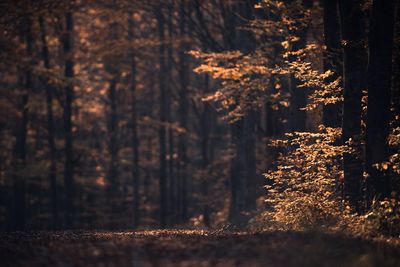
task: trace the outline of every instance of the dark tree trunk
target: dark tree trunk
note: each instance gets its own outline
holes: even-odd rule
[[[391,125],[393,129],[400,127],[400,1],[397,1],[395,21],[394,40],[393,60],[392,81],[391,104],[392,105],[391,120]],[[392,189],[398,196],[400,192],[400,175],[398,174],[396,175],[392,173]],[[398,148],[392,146],[390,153],[392,155],[398,153]]]
[[[242,146],[243,119],[236,121],[230,125],[231,137],[231,142],[234,148],[234,156],[230,163],[230,178],[231,200],[229,214],[229,221],[234,224],[239,224],[241,214],[245,209],[245,193],[247,189],[246,186],[246,177],[244,171],[245,168],[244,163],[244,156],[243,152],[244,150]],[[239,43],[237,40],[237,35],[236,28],[238,23],[235,15],[237,6],[231,5],[225,6],[221,3],[223,10],[225,26],[224,38],[225,48],[230,50],[239,49]]]
[[[361,154],[361,102],[362,90],[366,87],[365,77],[366,73],[367,57],[365,46],[365,32],[363,18],[363,14],[360,1],[352,0],[339,0],[339,7],[341,22],[341,32],[343,43],[343,54],[344,96],[342,125],[343,131],[343,142],[351,140],[351,147],[356,151],[353,153],[345,153],[343,162],[344,176],[344,192],[352,207],[360,211],[360,202],[362,198],[362,189],[361,185],[363,169]]]
[[[239,152],[244,152],[244,148],[242,145],[243,120],[240,120],[231,125],[231,130],[232,142],[235,149],[235,153],[234,157],[231,162],[230,170],[231,188],[231,200],[229,218],[230,221],[235,224],[239,222],[239,217],[244,210],[245,212],[245,193],[247,189],[246,186],[246,181],[244,161],[244,154]]]
[[[246,211],[253,211],[256,209],[257,189],[257,184],[256,161],[256,111],[252,110],[247,114],[244,123],[244,135],[243,137],[245,161],[246,189]]]
[[[244,195],[245,211],[254,211],[256,207],[256,201],[257,197],[256,190],[257,185],[256,183],[257,179],[256,170],[256,110],[249,110],[243,119],[242,125],[238,128],[242,127],[242,131],[239,134],[239,148],[236,152],[242,162],[244,168],[243,170],[244,176],[240,178],[245,180],[244,181],[245,188],[238,190],[244,190]],[[255,44],[254,36],[250,33],[240,29],[238,33],[238,44],[241,51],[245,53],[249,53],[255,49]],[[254,7],[257,1],[249,0],[239,5],[238,11],[240,18],[239,18],[242,23],[248,23],[246,22],[254,18]],[[244,17],[247,21],[243,21]]]
[[[169,220],[169,224],[174,224],[176,219],[176,207],[177,207],[175,198],[177,189],[176,187],[175,168],[175,161],[174,157],[175,151],[175,145],[174,130],[170,127],[168,130],[168,176],[167,174],[169,183],[168,188],[168,194],[169,212],[168,217],[170,218]],[[166,113],[171,115],[171,112]],[[172,126],[171,123],[170,126]]]
[[[234,224],[241,225],[248,222],[244,212],[255,210],[256,206],[256,200],[257,196],[256,191],[256,174],[255,135],[255,111],[251,111],[242,119],[236,122],[231,126],[232,132],[233,143],[235,147],[235,155],[231,165],[231,190],[232,196],[230,212],[230,219]]]
[[[13,193],[14,193],[12,217],[12,226],[13,230],[23,230],[26,226],[26,180],[25,173],[27,150],[27,135],[29,115],[28,100],[29,102],[29,94],[32,88],[32,75],[30,66],[20,70],[23,72],[21,82],[24,81],[23,88],[21,94],[21,98],[18,105],[19,119],[17,123],[16,134],[16,140],[14,148],[14,161],[15,159],[14,168],[15,166],[13,177]],[[30,19],[23,20],[21,39],[25,41],[26,45],[26,55],[31,63],[32,51],[32,46],[33,40],[31,29],[31,23]]]
[[[324,36],[324,41],[326,48],[324,55],[323,63],[324,67],[324,71],[332,70],[334,74],[331,78],[331,82],[342,76],[343,65],[342,67],[340,40],[340,29],[338,9],[338,0],[324,0],[323,3]],[[341,113],[340,104],[330,104],[323,107],[323,122],[325,126],[332,127],[341,127]]]
[[[269,138],[279,133],[279,128],[278,113],[279,111],[274,110],[272,106],[273,105],[272,101],[267,101],[265,104],[264,108],[265,112],[265,128],[264,133],[265,137]],[[274,76],[272,76],[269,83],[269,88],[270,92],[274,92],[275,88],[276,79],[278,79]],[[274,66],[277,63],[273,62]]]
[[[65,75],[68,84],[65,88],[65,98],[64,115],[63,113],[64,121],[65,149],[64,150],[65,156],[64,173],[65,195],[65,228],[74,228],[74,222],[75,213],[74,202],[75,197],[74,180],[74,159],[72,121],[72,117],[74,93],[74,88],[71,80],[74,76],[73,45],[72,39],[73,29],[73,17],[71,12],[67,12],[65,17],[66,23],[66,30],[63,39],[63,48],[65,59]]]
[[[231,203],[229,216],[229,220],[234,224],[238,226],[242,226],[247,223],[248,217],[244,214],[248,211],[254,210],[256,206],[256,190],[255,141],[255,111],[250,109],[244,117],[235,122],[231,126],[231,136],[235,151],[235,155],[231,163],[230,171],[231,179]],[[224,20],[227,23],[226,42],[225,46],[230,49],[237,49],[245,53],[251,52],[254,48],[254,38],[251,32],[239,28],[254,17],[254,1],[242,1],[235,5],[229,7],[225,10],[226,14]]]
[[[52,106],[53,102],[53,89],[50,85],[47,78],[45,79],[46,97],[47,123],[47,138],[49,150],[50,167],[49,174],[50,189],[52,217],[53,230],[59,227],[58,209],[57,174],[56,150],[55,139],[53,108]],[[50,65],[49,52],[46,38],[46,34],[45,23],[42,15],[39,19],[40,30],[41,34],[42,50],[42,56],[45,68],[49,70],[51,69]]]
[[[162,10],[156,10],[156,16],[158,24],[159,42],[160,40],[159,51],[159,98],[160,104],[159,117],[160,121],[159,130],[159,143],[160,149],[159,153],[160,161],[159,175],[160,203],[160,226],[163,228],[167,226],[167,210],[168,204],[167,177],[166,146],[166,133],[165,124],[167,120],[166,115],[167,106],[166,105],[166,99],[165,76],[166,69],[165,62],[165,35],[164,31],[165,25],[165,19],[162,13]]]
[[[116,92],[117,81],[114,77],[110,82],[108,93],[109,110],[108,119],[108,149],[110,157],[109,164],[108,173],[109,189],[109,201],[111,213],[115,214],[119,207],[117,206],[118,188],[118,145],[117,141],[118,135],[118,125],[117,102],[117,90]]]
[[[297,131],[301,132],[306,131],[306,125],[307,115],[305,110],[301,110],[307,105],[307,88],[301,87],[300,89],[299,85],[303,83],[292,74],[290,77],[290,105],[289,109],[290,115],[290,127],[292,132]],[[296,34],[299,40],[293,44],[292,51],[297,51],[304,48],[307,43],[307,35],[309,28],[306,24],[306,26],[301,26]],[[303,0],[302,3],[304,9],[309,9],[312,5],[312,0]],[[291,60],[297,59],[293,56]],[[295,1],[289,0],[290,3]]]
[[[208,184],[209,174],[209,147],[210,139],[209,137],[211,125],[210,124],[210,105],[208,102],[204,102],[204,106],[201,118],[201,146],[202,164],[203,174],[201,188],[203,200],[203,215],[204,225],[209,228],[210,224],[210,215],[209,198],[208,194],[209,194]],[[204,95],[208,94],[210,90],[209,89],[209,77],[206,73],[204,84]]]
[[[147,202],[150,198],[151,200],[151,196],[149,194],[149,188],[151,184],[151,179],[153,176],[153,167],[152,169],[153,154],[155,151],[155,149],[153,149],[153,135],[149,133],[146,137],[146,145],[147,149],[146,154],[146,159],[148,163],[148,165],[146,168],[145,180],[143,182],[144,196]],[[152,80],[150,80],[148,85],[149,87],[149,102],[148,106],[149,106],[147,115],[150,119],[151,120],[155,120],[154,112],[155,100],[156,93],[155,92],[155,85],[156,81]],[[153,128],[151,124],[146,127],[147,131],[152,131]]]
[[[140,221],[140,179],[139,156],[139,142],[137,130],[137,110],[136,81],[137,71],[135,49],[132,48],[131,55],[131,91],[132,97],[131,101],[132,129],[132,139],[131,143],[132,149],[132,167],[133,189],[133,214],[134,218],[133,222],[134,228],[138,228]],[[129,33],[129,37],[130,41],[134,40],[134,23],[133,18],[130,18],[129,23],[130,30]]]
[[[386,197],[390,197],[391,191],[390,176],[380,171],[372,165],[387,161],[389,149],[388,144],[388,139],[390,124],[390,110],[392,67],[392,57],[394,30],[394,22],[395,0],[374,0],[370,20],[369,43],[368,85],[367,125],[366,128],[366,169],[370,177],[368,178],[369,200],[375,197],[382,199]]]
[[[103,58],[105,70],[110,78],[107,96],[108,111],[106,115],[107,121],[107,141],[109,157],[107,177],[108,182],[107,187],[109,209],[110,221],[110,227],[115,228],[119,228],[118,214],[122,208],[119,187],[119,147],[118,138],[119,126],[118,103],[118,95],[117,88],[119,77],[119,71],[117,63],[113,56],[114,55],[107,55]],[[118,38],[118,25],[115,21],[110,24],[110,28],[108,35],[109,40],[115,42]]]
[[[187,42],[183,41],[180,45],[179,50],[179,93],[178,91],[179,99],[179,124],[182,129],[186,131],[188,130],[187,120],[188,112],[189,108],[188,107],[187,94],[188,88],[188,65],[186,53],[189,49]],[[180,174],[179,174],[181,183],[182,197],[183,204],[180,217],[183,222],[188,219],[188,191],[187,184],[189,177],[187,170],[187,165],[188,161],[187,154],[186,132],[184,133],[180,132],[178,136],[178,157]],[[185,1],[181,0],[179,10],[179,29],[181,38],[185,38],[187,34],[187,29],[185,13]]]
[[[289,106],[290,114],[290,126],[291,132],[297,131],[302,132],[306,131],[306,120],[307,118],[305,110],[301,110],[307,105],[307,88],[300,88],[299,85],[303,83],[292,75],[290,77],[290,108]],[[306,44],[307,29],[302,29],[299,35],[300,39],[293,45],[293,51],[297,51],[304,48]],[[294,58],[291,59],[294,60]]]
[[[174,142],[174,131],[172,127],[173,119],[173,91],[172,93],[173,85],[173,19],[173,13],[174,5],[173,1],[168,1],[167,8],[168,13],[166,22],[167,26],[168,38],[167,52],[166,73],[167,78],[166,87],[166,113],[168,124],[168,189],[168,201],[169,205],[168,210],[169,223],[174,224],[176,217],[176,209],[177,207],[175,197],[176,186],[174,156],[175,151]]]
[[[394,40],[396,40],[393,54],[394,58],[393,59],[393,68],[392,95],[391,99],[393,110],[392,108],[392,113],[393,127],[400,127],[400,1],[397,1],[396,14],[396,18],[394,34]]]
[[[276,122],[274,119],[275,116],[274,111],[271,106],[272,105],[271,102],[268,101],[265,105],[265,137],[271,137],[274,135],[276,126]]]

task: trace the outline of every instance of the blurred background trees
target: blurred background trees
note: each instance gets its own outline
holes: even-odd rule
[[[304,213],[316,224],[318,216],[331,220],[331,214],[344,221],[346,212],[364,214],[382,201],[396,200],[399,184],[398,78],[398,1],[286,1],[264,0],[201,1],[193,0],[139,1],[112,0],[108,1],[33,1],[21,0],[1,4],[0,67],[0,147],[0,224],[2,230],[84,228],[218,227],[228,223],[240,227],[248,224],[255,215],[270,211],[264,219],[294,225]]]

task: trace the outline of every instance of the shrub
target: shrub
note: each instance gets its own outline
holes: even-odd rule
[[[368,232],[377,233],[382,233],[394,236],[400,236],[400,200],[395,195],[391,199],[387,199],[383,201],[373,201],[370,212],[365,215],[365,227]]]
[[[271,145],[277,147],[283,147],[287,151],[279,155],[274,168],[265,174],[266,178],[273,184],[266,187],[267,191],[266,203],[270,206],[270,217],[280,225],[286,228],[299,229],[321,227],[335,225],[340,216],[343,214],[343,206],[340,195],[343,178],[343,172],[341,166],[341,161],[343,153],[347,151],[349,147],[336,144],[342,134],[340,128],[327,128],[321,125],[318,133],[304,132],[286,133],[286,139],[272,141]]]

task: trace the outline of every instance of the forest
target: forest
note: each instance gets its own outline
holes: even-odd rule
[[[0,257],[7,266],[400,266],[400,0],[28,0],[0,0]]]

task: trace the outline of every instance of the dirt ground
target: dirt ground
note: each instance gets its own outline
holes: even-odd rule
[[[339,235],[333,235],[318,233],[274,232],[260,233],[236,232],[215,232],[196,230],[151,230],[153,231],[122,232],[74,231],[52,232],[20,232],[0,234],[0,266],[139,266],[261,266],[389,266],[400,266],[400,248],[381,241],[369,241],[359,238],[351,238]]]

